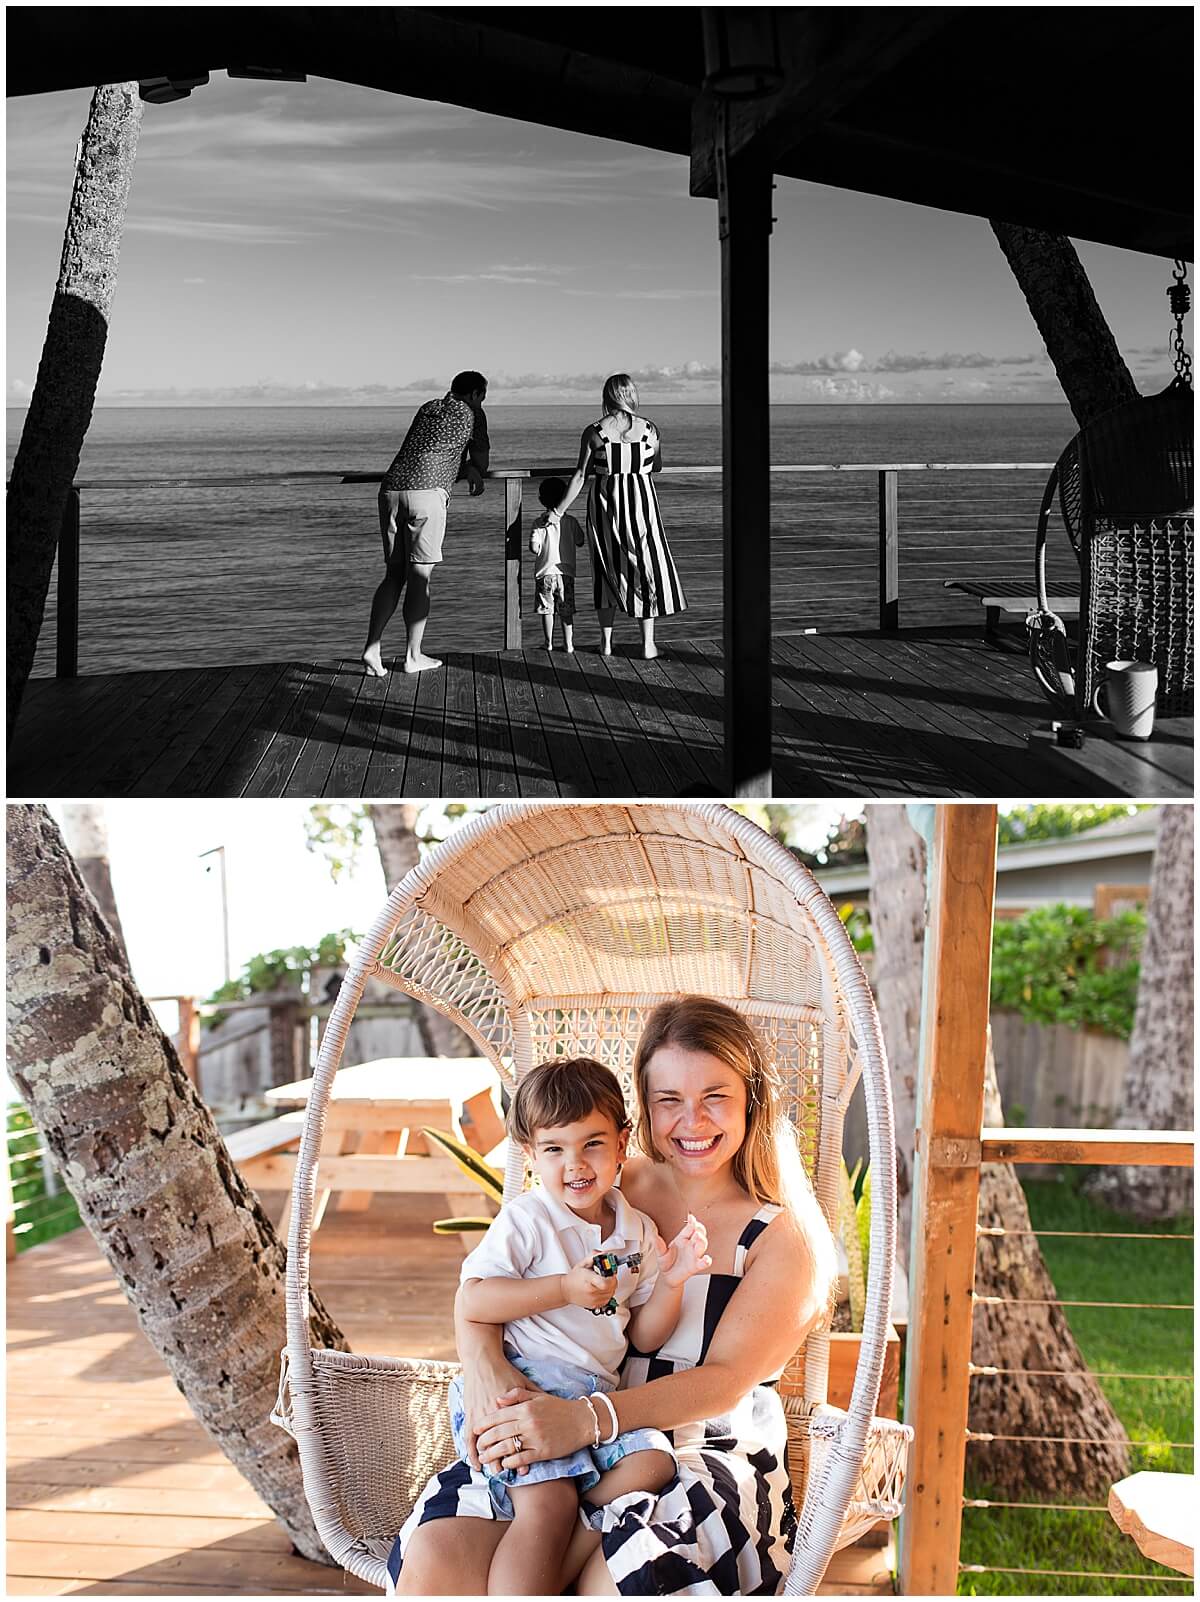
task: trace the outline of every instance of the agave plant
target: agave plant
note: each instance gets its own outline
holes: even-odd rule
[[[856,1201],[854,1189],[863,1166],[860,1158],[853,1171],[849,1171],[843,1158],[841,1164],[839,1192],[838,1229],[847,1260],[847,1280],[852,1332],[862,1332],[865,1311],[866,1291],[865,1265],[869,1257],[871,1193],[871,1178],[869,1166],[863,1175],[861,1191]]]
[[[475,1150],[446,1131],[423,1126],[420,1132],[431,1145],[453,1160],[465,1175],[499,1206],[503,1199],[503,1174],[489,1165]],[[487,1231],[492,1221],[489,1215],[436,1220],[432,1226],[435,1233],[445,1235]]]

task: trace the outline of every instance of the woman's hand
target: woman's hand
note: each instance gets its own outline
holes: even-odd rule
[[[496,1409],[520,1392],[521,1399],[541,1394],[531,1387],[526,1377],[502,1357],[484,1361],[472,1361],[463,1369],[464,1435],[470,1463],[473,1468],[481,1467],[475,1441],[478,1431],[484,1428],[484,1420],[495,1415]]]
[[[524,1397],[496,1410],[480,1421],[476,1445],[480,1459],[493,1470],[515,1468],[522,1472],[530,1463],[568,1455],[583,1446],[592,1444],[595,1438],[595,1424],[590,1406],[581,1399],[571,1400],[530,1392],[526,1386]],[[520,1448],[513,1446],[519,1440]]]
[[[708,1253],[706,1226],[689,1213],[684,1226],[667,1248],[659,1238],[660,1272],[666,1284],[677,1288],[695,1275],[711,1271],[712,1260]]]

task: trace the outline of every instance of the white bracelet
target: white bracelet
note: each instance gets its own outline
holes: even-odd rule
[[[592,1444],[593,1448],[597,1447],[600,1443],[600,1425],[598,1416],[589,1396],[585,1396],[581,1398],[588,1407],[592,1418],[594,1429],[594,1436]]]
[[[604,1403],[608,1409],[612,1422],[612,1428],[610,1434],[599,1439],[597,1444],[611,1444],[617,1439],[620,1429],[615,1407],[606,1393],[600,1391],[596,1391],[591,1394]]]

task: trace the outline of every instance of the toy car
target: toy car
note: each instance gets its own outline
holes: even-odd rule
[[[605,1277],[615,1276],[620,1266],[639,1267],[642,1260],[642,1253],[636,1252],[623,1256],[611,1252],[594,1254],[592,1261],[593,1271]],[[618,1304],[613,1296],[604,1307],[590,1309],[594,1316],[616,1314]]]

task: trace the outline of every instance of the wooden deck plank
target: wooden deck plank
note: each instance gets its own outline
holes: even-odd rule
[[[84,692],[77,681],[48,681],[35,696],[34,716],[19,726],[9,759],[12,794],[286,794],[456,796],[721,794],[723,656],[718,640],[703,635],[667,644],[659,660],[646,664],[635,651],[605,659],[590,651],[450,654],[439,672],[366,681],[356,660],[106,676]],[[972,630],[937,629],[779,636],[774,641],[773,720],[776,794],[874,797],[1130,793],[1129,761],[1099,754],[1089,773],[1077,773],[1028,738],[1050,720],[1022,654],[988,648]],[[1185,743],[1146,755],[1145,794],[1191,795],[1192,751]]]

